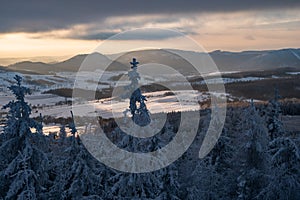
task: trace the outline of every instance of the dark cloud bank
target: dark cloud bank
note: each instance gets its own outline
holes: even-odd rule
[[[78,1],[80,0],[64,1],[55,0],[51,1],[30,0],[24,1],[3,1],[1,1],[0,12],[0,32],[14,32],[19,31],[32,32],[36,32],[62,28],[67,28],[72,25],[84,23],[90,23],[100,21],[108,17],[115,16],[121,16],[145,14],[164,14],[214,12],[226,12],[250,10],[280,9],[289,8],[296,8],[300,7],[300,1],[296,0],[288,0],[284,1],[280,0],[266,1],[257,0],[245,1],[237,1],[229,0],[225,1],[221,0],[211,1],[201,1],[197,0],[187,1],[178,0],[150,1],[137,0],[125,1],[118,1],[114,0],[108,1],[96,0]]]

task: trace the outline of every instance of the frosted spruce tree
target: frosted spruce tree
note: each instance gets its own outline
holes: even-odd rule
[[[279,101],[280,97],[279,92],[277,88],[275,88],[274,91],[274,97],[273,99],[269,101],[267,112],[267,126],[271,139],[273,139],[283,134],[283,132],[284,132],[282,123],[280,119],[281,110]]]
[[[112,186],[108,193],[108,198],[111,199],[154,199],[159,196],[162,191],[163,185],[159,176],[159,172],[155,172],[139,174],[119,172],[116,171],[114,175],[109,179],[110,183]]]
[[[66,142],[66,138],[62,144],[64,144],[63,151],[64,152],[60,152],[60,156],[55,158],[56,159],[53,166],[54,171],[55,175],[54,181],[51,187],[49,192],[47,194],[48,198],[53,199],[101,199],[105,195],[104,192],[106,188],[106,184],[107,180],[106,173],[107,172],[103,166],[98,164],[96,160],[91,156],[82,143],[79,137],[76,135],[77,131],[74,120],[72,114],[72,120],[68,126],[71,130],[72,135],[68,138],[71,142]],[[64,137],[64,131],[61,136]],[[60,138],[61,141],[64,138]]]
[[[172,200],[179,200],[180,198],[179,189],[180,191],[179,177],[177,164],[176,163],[172,163],[167,167],[158,171],[158,174],[159,172],[163,183],[163,187],[162,192],[159,197],[155,198],[157,199],[162,200],[174,199]]]
[[[163,169],[157,171],[146,173],[126,173],[122,172],[114,171],[114,175],[109,179],[109,182],[112,186],[108,192],[107,190],[107,199],[155,199],[162,200],[175,199],[173,200],[179,199],[179,193],[178,170],[176,169],[176,165],[172,164],[171,165]]]
[[[72,141],[71,146],[64,151],[61,155],[56,162],[55,167],[56,176],[53,184],[48,195],[49,198],[54,199],[79,199],[77,200],[86,199],[100,199],[104,194],[106,181],[107,181],[106,177],[103,175],[104,171],[103,169],[97,166],[97,161],[94,160],[82,144],[78,144],[76,139],[71,135]]]
[[[300,169],[300,164],[299,147],[295,141],[295,139],[290,138],[285,130],[281,121],[279,117],[280,109],[278,99],[278,90],[275,90],[275,97],[270,103],[269,121],[268,122],[269,133],[271,136],[271,141],[269,144],[269,153],[271,157],[271,169],[269,175],[270,177],[268,186],[261,191],[260,196],[269,199],[300,199]]]
[[[284,199],[295,200],[300,198],[300,163],[299,149],[296,143],[291,138],[285,137],[279,137],[270,142],[269,149],[271,156],[271,170],[269,174],[270,177],[268,186],[262,190],[259,197],[263,197],[266,199]]]
[[[145,173],[127,173],[116,171],[114,171],[114,175],[109,179],[109,183],[111,186],[111,188],[108,192],[108,198],[111,199],[161,199],[159,200],[168,199],[178,199],[179,193],[178,171],[176,164],[172,164],[167,167],[153,172]],[[127,151],[140,153],[143,152],[155,151],[158,148],[162,147],[166,144],[160,137],[140,138],[136,138],[123,132],[120,128],[116,127],[110,135],[112,135],[111,137],[118,135],[117,140],[113,141],[118,147],[123,149]],[[130,163],[123,160],[124,164],[134,167],[134,163]],[[170,133],[164,132],[165,135],[172,134]],[[173,131],[169,129],[165,131]]]
[[[17,75],[13,78],[16,80],[17,84],[9,87],[9,88],[15,96],[16,100],[12,100],[6,105],[3,108],[8,110],[7,122],[4,128],[4,132],[5,140],[0,148],[1,165],[0,166],[0,197],[7,199],[38,199],[43,198],[43,194],[49,184],[47,171],[49,162],[45,152],[47,148],[45,136],[40,133],[42,129],[41,124],[30,118],[31,108],[25,100],[25,95],[30,94],[30,90],[22,85],[22,78]],[[31,133],[31,128],[35,129],[37,133]]]
[[[195,168],[191,174],[190,177],[191,182],[188,186],[188,199],[232,199],[231,194],[233,190],[234,184],[234,172],[232,169],[232,158],[234,150],[232,143],[233,139],[229,132],[227,131],[227,127],[224,127],[221,134],[219,138],[217,138],[217,142],[214,147],[204,159],[198,159]],[[215,119],[212,123],[212,128],[220,126],[220,121],[218,113],[218,108],[215,104]],[[200,135],[205,135],[208,127],[206,127],[201,131]],[[210,117],[206,117],[204,123],[209,125]]]
[[[188,199],[231,199],[230,195],[234,187],[234,172],[231,165],[232,157],[232,148],[230,140],[224,131],[223,133],[224,135],[220,137],[218,142],[209,154],[205,158],[197,160],[196,166],[190,176],[191,183],[188,186]]]
[[[238,192],[238,199],[251,199],[256,198],[259,193],[266,185],[268,181],[268,175],[267,177],[269,162],[269,157],[267,152],[268,148],[268,133],[264,121],[260,116],[254,105],[252,101],[250,106],[243,111],[241,118],[242,120],[240,126],[241,132],[237,138],[238,149],[235,162],[240,172],[240,174],[237,179]]]
[[[200,160],[198,161],[196,166],[190,177],[191,182],[189,184],[187,188],[187,199],[191,200],[198,199],[220,199],[219,194],[222,193],[224,194],[224,191],[219,189],[221,175],[217,173],[216,167],[212,165],[211,164],[207,158],[206,159]]]
[[[61,125],[60,127],[59,136],[60,143],[64,144],[66,140],[67,136],[66,129],[65,130],[65,125]]]
[[[145,101],[147,101],[146,97],[143,95],[139,87],[138,82],[140,78],[140,76],[138,72],[137,71],[137,66],[139,62],[138,63],[134,57],[133,61],[129,63],[132,65],[131,68],[132,70],[128,72],[129,80],[131,81],[130,85],[129,85],[125,88],[130,95],[130,104],[129,108],[132,116],[132,119],[137,125],[144,126],[148,125],[151,121],[150,117],[149,112],[146,106]],[[137,106],[137,102],[139,103],[139,107]]]
[[[31,110],[30,106],[28,104],[25,100],[25,95],[30,94],[30,89],[21,85],[22,81],[22,77],[16,75],[14,78],[17,83],[18,84],[14,85],[8,87],[12,92],[15,96],[16,100],[12,100],[7,104],[3,106],[3,109],[9,109],[7,117],[6,126],[5,124],[4,131],[5,135],[9,138],[17,136],[22,136],[20,137],[27,135],[31,133],[30,128],[34,128],[39,132],[37,133],[42,133],[41,131],[42,129],[41,124],[30,118]]]

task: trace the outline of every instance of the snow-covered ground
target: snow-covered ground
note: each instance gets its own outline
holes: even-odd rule
[[[48,94],[32,94],[34,95],[29,95],[25,98],[27,102],[33,106],[49,106],[54,105],[57,103],[61,101],[65,101],[65,98],[56,95]],[[10,95],[1,95],[0,98],[0,105],[3,105],[9,102],[9,101],[14,99],[14,96]]]
[[[82,72],[78,73],[72,72],[61,72],[51,75],[45,75],[25,74],[25,75],[15,72],[8,72],[0,71],[0,96],[10,93],[7,87],[11,85],[14,81],[13,77],[17,74],[23,77],[23,85],[29,87],[35,93],[41,93],[48,90],[52,89],[65,88],[73,88],[74,86],[75,79],[80,83],[75,86],[83,89],[90,89],[99,88],[97,89],[108,88],[115,83],[109,79],[122,73],[126,73],[121,71],[117,72],[103,72],[99,71],[91,72]],[[97,84],[100,82],[105,84]],[[102,74],[101,78],[97,75],[101,75]]]
[[[75,115],[82,116],[94,116],[95,114],[101,116],[105,118],[114,117],[122,117],[124,112],[129,106],[129,99],[122,100],[118,100],[110,98],[105,99],[83,102],[85,103],[74,103],[73,108],[69,105],[64,105],[50,106],[44,107],[33,112],[32,116],[35,117],[39,116],[39,112],[44,116],[48,115],[54,117],[70,117],[70,111],[73,110]],[[155,113],[177,111],[197,110],[200,108],[198,102],[203,102],[209,99],[210,95],[207,93],[203,93],[196,91],[190,91],[173,91],[175,95],[166,96],[165,93],[169,91],[161,91],[157,92],[145,93],[148,100],[146,103],[148,108],[151,113]],[[220,94],[219,97],[222,98],[230,98],[229,94]]]
[[[70,111],[73,110],[75,115],[82,116],[101,116],[106,118],[113,117],[122,117],[125,110],[129,108],[129,99],[121,100],[112,99],[112,98],[90,101],[82,103],[74,99],[73,107],[69,105],[55,105],[59,102],[64,102],[66,99],[62,97],[50,94],[42,94],[42,92],[52,89],[63,88],[73,88],[76,79],[76,88],[88,89],[90,90],[114,87],[116,84],[120,86],[129,84],[128,80],[117,81],[116,77],[127,73],[123,71],[113,72],[94,71],[96,72],[82,72],[78,73],[72,72],[62,72],[51,75],[24,75],[14,72],[8,72],[0,71],[0,105],[4,105],[14,98],[7,87],[14,83],[13,77],[17,74],[21,75],[24,79],[24,85],[32,89],[34,94],[25,97],[29,104],[39,107],[32,110],[32,117],[38,117],[40,113],[44,116],[61,117],[70,117]],[[165,94],[169,91],[164,91],[145,93],[148,100],[146,103],[150,113],[155,113],[176,111],[199,110],[199,103],[207,101],[210,97],[210,93],[203,93],[192,90],[177,90],[172,92],[176,95]],[[172,86],[181,85],[185,82],[179,82],[176,74],[162,74],[154,77],[153,76],[141,75],[140,83],[147,84],[158,82],[162,83],[165,81],[172,84]],[[224,79],[209,77],[220,73],[211,73],[206,75],[207,81],[202,81],[197,84],[217,84],[222,82],[227,83],[262,80],[263,78],[256,77],[236,78],[224,78]],[[235,98],[228,94],[212,94],[221,98],[226,98],[231,100]],[[58,127],[50,126],[44,128],[46,132],[56,131]],[[226,73],[237,73],[235,72],[223,72]]]
[[[245,82],[261,80],[265,79],[267,78],[255,77],[246,77],[242,78],[215,78],[207,79],[204,81],[200,81],[195,83],[202,84],[218,84],[223,83],[225,84],[239,82]]]
[[[71,116],[69,111],[73,110],[75,116],[86,117],[101,116],[105,118],[116,117],[124,117],[124,111],[129,108],[129,99],[118,100],[115,98],[110,98],[92,101],[80,102],[75,101],[74,106],[63,104],[65,105],[55,105],[55,103],[66,100],[64,98],[54,95],[42,94],[40,95],[35,95],[29,96],[25,99],[32,105],[40,105],[41,107],[34,109],[31,116],[33,117],[37,117],[41,114],[43,116],[62,117],[66,118]],[[210,97],[210,93],[203,93],[192,90],[180,90],[172,92],[175,94],[170,96],[169,91],[162,91],[146,93],[144,95],[148,98],[146,104],[151,114],[165,112],[198,110],[200,109],[199,102],[207,101]],[[59,125],[48,125],[44,127],[44,133],[55,132],[59,130]],[[13,96],[0,96],[0,101],[2,105],[13,99]],[[230,95],[226,94],[212,94],[216,95],[220,98],[230,98]]]
[[[78,73],[74,72],[59,72],[55,74],[49,75],[21,74],[16,72],[12,72],[0,71],[0,96],[11,95],[7,87],[14,83],[13,77],[17,74],[22,76],[24,80],[23,84],[31,89],[33,93],[39,94],[43,92],[51,89],[66,88],[73,88],[73,87],[90,90],[109,88],[110,87],[126,85],[130,82],[126,76],[127,72],[123,71],[113,71],[115,72],[97,70],[93,72],[82,71]],[[176,74],[157,74],[153,75],[141,74],[141,78],[140,83],[144,84],[159,83],[167,82],[173,85],[184,84],[184,82],[178,82],[178,81],[182,75],[174,73]],[[225,83],[241,82],[261,80],[265,78],[256,77],[234,78],[214,78],[215,75],[219,75],[221,72],[212,72],[214,73],[205,74],[206,81],[201,81],[197,84],[217,84],[223,81]],[[231,72],[222,72],[222,74],[237,73],[237,71],[233,71]],[[122,75],[124,75],[123,79],[118,81],[118,79]],[[298,72],[294,72],[290,74],[298,74]],[[185,78],[191,78],[191,76]]]
[[[291,75],[299,75],[300,73],[300,72],[286,72],[286,74]]]

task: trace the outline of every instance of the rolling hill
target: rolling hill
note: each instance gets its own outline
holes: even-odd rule
[[[77,72],[83,62],[85,66],[85,70],[92,71],[99,69],[104,69],[108,66],[107,70],[116,71],[127,71],[130,67],[129,63],[134,56],[141,64],[152,63],[160,63],[169,66],[182,73],[189,74],[195,72],[194,71],[190,64],[184,59],[177,55],[177,53],[181,55],[188,56],[190,59],[207,58],[204,53],[178,50],[168,50],[160,49],[158,50],[143,50],[126,53],[122,55],[118,54],[107,56],[99,53],[85,54],[77,55],[64,61],[56,63],[49,63],[25,61],[6,66],[4,69],[26,73],[48,74],[54,72],[60,72],[64,71]],[[278,50],[256,51],[231,52],[218,50],[209,53],[209,54],[218,67],[220,71],[241,71],[264,70],[268,70],[288,67],[300,69],[300,49],[282,49]],[[110,57],[115,57],[113,62]],[[89,59],[84,59],[88,57]]]

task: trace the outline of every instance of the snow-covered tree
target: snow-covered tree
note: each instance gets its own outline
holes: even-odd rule
[[[31,108],[25,100],[25,95],[30,93],[29,88],[21,86],[22,78],[17,75],[14,78],[18,83],[9,87],[17,99],[9,102],[4,108],[8,110],[7,122],[4,128],[5,139],[0,148],[1,165],[0,172],[1,181],[0,182],[0,197],[7,199],[38,199],[43,197],[42,195],[49,183],[47,173],[49,161],[47,155],[42,149],[46,150],[45,144],[46,144],[45,136],[41,135],[40,133],[42,129],[41,124],[30,118]],[[33,135],[30,128],[34,128],[39,132]]]
[[[175,164],[171,164],[171,165],[167,167],[154,172],[146,173],[141,173],[137,174],[133,173],[127,173],[115,171],[113,176],[109,180],[111,187],[109,191],[109,199],[113,198],[120,199],[178,199],[179,193],[178,171]],[[115,128],[111,134],[110,134],[112,138],[117,138],[113,141],[117,146],[131,152],[148,152],[154,151],[166,145],[162,138],[163,137],[156,136],[148,138],[137,138],[127,134],[123,132],[120,128]],[[165,128],[164,136],[170,135],[173,130]],[[126,163],[126,164],[134,166],[134,163]]]
[[[50,190],[47,194],[50,199],[90,199],[99,199],[104,195],[103,193],[106,187],[107,178],[106,175],[106,171],[103,165],[99,166],[97,162],[89,153],[84,146],[80,140],[78,136],[76,138],[76,127],[73,119],[69,126],[71,129],[72,136],[70,137],[71,143],[65,143],[64,150],[60,155],[55,162],[53,167],[55,171],[55,177],[54,182]]]
[[[174,199],[179,199],[179,192],[178,171],[175,165],[171,163],[171,165],[163,169],[157,171],[146,173],[127,173],[114,171],[115,175],[111,176],[109,180],[111,187],[108,192],[108,198],[111,199],[157,199],[161,200]]]
[[[268,133],[263,118],[260,116],[253,103],[252,103],[250,107],[245,110],[243,116],[242,114],[243,121],[241,125],[244,132],[240,136],[244,138],[245,143],[241,150],[246,155],[241,158],[244,164],[247,168],[251,168],[262,169],[267,165],[267,157],[268,137]],[[240,141],[244,141],[240,137]]]
[[[239,145],[236,161],[237,167],[239,168],[240,174],[237,179],[238,192],[238,199],[251,199],[256,197],[261,190],[266,185],[268,178],[267,180],[268,165],[269,157],[267,153],[268,145],[268,133],[266,127],[262,118],[261,118],[252,101],[251,106],[245,109],[241,117],[243,120],[240,125],[242,131],[237,138]]]
[[[60,128],[59,134],[59,138],[63,144],[63,142],[64,142],[67,136],[66,129],[65,130],[65,125],[61,125]]]
[[[16,85],[12,85],[8,87],[12,92],[15,96],[16,100],[12,100],[7,104],[3,106],[3,109],[9,109],[6,123],[4,127],[4,132],[6,136],[6,137],[11,138],[9,137],[22,136],[31,133],[30,128],[34,128],[38,131],[42,130],[41,126],[42,125],[31,118],[30,119],[31,109],[29,105],[25,100],[25,95],[30,94],[30,89],[21,85],[22,81],[22,77],[21,77],[17,75],[13,78],[15,79],[17,83]]]
[[[107,181],[102,173],[105,172],[99,168],[96,161],[89,154],[85,148],[82,144],[77,144],[74,137],[74,142],[72,142],[70,147],[66,149],[64,153],[60,156],[60,160],[57,160],[55,168],[56,173],[56,177],[52,186],[49,193],[49,198],[56,199],[81,199],[89,197],[93,197],[97,196],[99,199],[103,194],[104,188],[106,180]]]
[[[234,151],[233,144],[233,139],[230,132],[229,133],[227,127],[224,127],[221,134],[212,150],[211,150],[207,156],[201,159],[197,160],[197,163],[193,171],[190,176],[191,183],[189,183],[187,188],[188,194],[188,199],[232,199],[232,191],[234,191],[234,172],[232,168],[232,159]],[[215,109],[215,118],[211,125],[216,127],[220,126],[220,119],[218,113],[218,106]],[[210,116],[206,116],[204,120],[204,125],[211,120]],[[200,135],[205,135],[207,128],[206,126],[205,128],[201,130]]]
[[[269,184],[261,192],[259,197],[263,197],[266,199],[295,199],[295,200],[300,198],[300,163],[299,148],[294,140],[282,134],[282,135],[274,138],[269,144],[269,152],[271,156],[271,163],[269,175]]]
[[[217,143],[210,153],[204,158],[198,160],[196,166],[190,176],[190,182],[187,189],[188,191],[188,199],[231,199],[232,192],[235,188],[234,184],[234,180],[235,174],[233,170],[232,161],[232,156],[233,150],[231,144],[231,140],[228,136],[224,131],[224,136],[221,135]]]
[[[268,185],[261,190],[257,198],[272,199],[300,199],[300,173],[299,169],[300,165],[299,148],[293,139],[288,137],[288,135],[280,119],[280,107],[278,90],[275,88],[275,97],[270,102],[268,108],[268,114],[267,125],[269,133],[271,137],[268,147],[268,152],[270,156],[270,162],[269,166],[270,170],[266,173],[268,176]]]
[[[108,193],[108,198],[111,199],[153,199],[159,196],[162,191],[163,185],[160,178],[160,174],[158,172],[144,173],[139,174],[131,173],[115,172],[115,175],[110,178],[109,181],[112,186]]]
[[[172,199],[176,200],[176,199],[180,200],[179,195],[180,197],[179,191],[180,187],[179,180],[178,168],[176,164],[177,163],[172,163],[172,164],[165,168],[160,170],[160,176],[163,183],[163,187],[162,192],[158,198],[157,199],[165,200]]]
[[[268,186],[263,189],[260,193],[259,198],[270,199],[278,199],[295,200],[300,198],[300,163],[299,149],[295,142],[291,139],[286,137],[279,137],[270,142],[269,150],[272,157],[271,162],[271,170],[269,174],[270,177]]]
[[[127,86],[125,87],[127,91],[130,95],[130,103],[129,108],[132,115],[132,120],[137,124],[141,126],[145,126],[149,124],[151,121],[150,117],[149,112],[146,106],[145,101],[147,101],[146,97],[143,95],[139,87],[138,82],[140,78],[140,76],[138,72],[137,71],[137,65],[140,63],[136,61],[136,57],[135,59],[134,57],[132,62],[130,62],[132,70],[128,72],[128,76],[131,83]],[[137,107],[137,102],[139,103],[139,107]],[[128,96],[127,94],[123,97]]]
[[[211,199],[219,199],[219,194],[225,192],[219,187],[220,185],[220,180],[221,176],[217,171],[213,165],[209,162],[209,159],[205,158],[203,159],[198,161],[196,166],[190,177],[191,183],[189,183],[189,185],[187,189],[188,193],[187,199],[191,200],[198,199],[204,199],[202,200]]]
[[[71,132],[72,136],[73,135],[74,137],[77,132],[77,130],[75,124],[74,116],[72,111],[70,111],[71,113],[71,119],[72,119],[68,126],[70,128]]]
[[[272,140],[277,137],[282,135],[283,133],[284,132],[282,123],[280,119],[281,110],[279,101],[280,97],[279,92],[277,88],[276,87],[274,93],[274,97],[273,99],[269,101],[267,113],[267,126],[269,133],[270,136]]]

